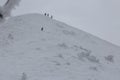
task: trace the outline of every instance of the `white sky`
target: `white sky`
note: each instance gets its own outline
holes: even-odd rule
[[[120,0],[22,0],[19,7],[17,7],[17,9],[13,11],[13,15],[19,15],[29,13],[42,13],[46,12],[51,14],[55,17],[54,18],[58,20],[66,23],[73,26],[97,36],[103,39],[111,42],[120,46],[120,35],[119,37],[120,31]],[[1,6],[5,1],[7,0],[1,0]]]

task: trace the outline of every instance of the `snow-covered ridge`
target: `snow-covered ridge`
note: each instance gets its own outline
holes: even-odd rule
[[[37,14],[26,14],[28,15],[24,15],[11,18],[3,24],[0,27],[0,80],[18,80],[22,79],[29,80],[119,80],[120,78],[119,73],[120,75],[120,57],[120,47],[119,47],[108,42],[100,39],[90,34],[72,27],[68,25],[58,21],[52,19],[43,15]]]

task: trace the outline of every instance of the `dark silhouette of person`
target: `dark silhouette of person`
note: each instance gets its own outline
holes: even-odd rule
[[[0,18],[3,18],[3,16],[0,12]]]
[[[49,17],[49,14],[46,15]]]
[[[44,15],[46,16],[48,14],[45,13]]]
[[[41,31],[43,31],[43,27],[42,26]]]

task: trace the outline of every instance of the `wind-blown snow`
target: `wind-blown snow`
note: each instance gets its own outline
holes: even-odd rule
[[[106,41],[100,39],[94,36],[83,31],[77,29],[58,21],[51,19],[50,18],[43,15],[37,14],[29,14],[20,16],[17,17],[11,18],[6,22],[0,26],[0,80],[120,80],[120,47],[114,45]],[[42,26],[43,27],[43,31],[41,31]]]

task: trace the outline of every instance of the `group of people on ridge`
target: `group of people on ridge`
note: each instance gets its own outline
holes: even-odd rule
[[[45,13],[44,15],[50,17],[52,19],[53,19],[53,16],[52,15],[50,16],[49,13]]]

